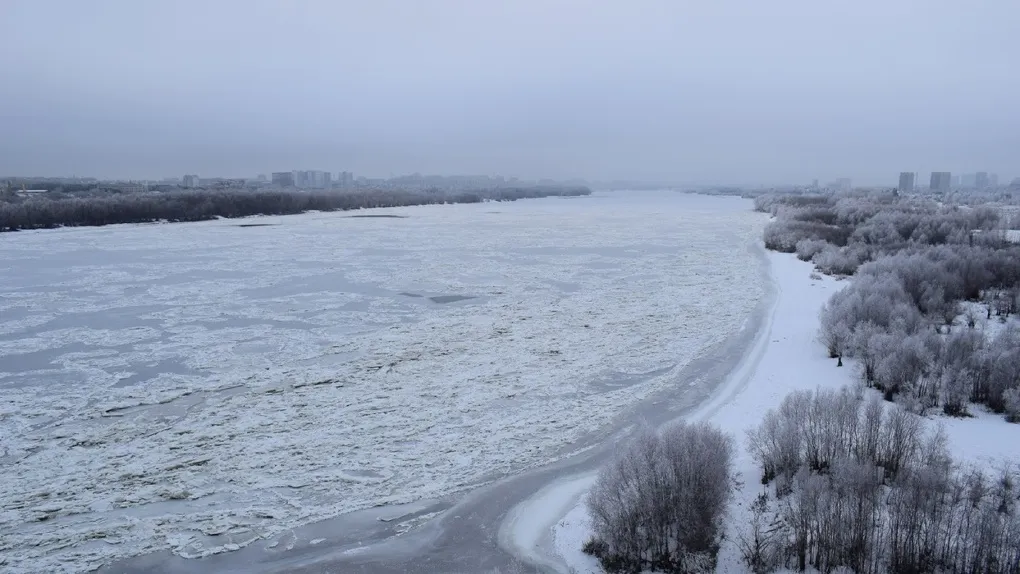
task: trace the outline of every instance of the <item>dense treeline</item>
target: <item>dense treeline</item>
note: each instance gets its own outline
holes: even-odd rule
[[[999,228],[999,210],[986,206],[974,208],[942,205],[919,199],[903,199],[889,193],[837,197],[832,195],[764,197],[756,200],[756,207],[777,216],[766,228],[766,245],[772,249],[795,253],[802,259],[812,261],[821,272],[854,276],[852,284],[834,295],[822,311],[820,336],[830,355],[841,363],[844,357],[858,358],[863,381],[916,413],[938,408],[951,415],[966,415],[969,402],[982,403],[1020,423],[1020,334],[1013,325],[996,325],[995,318],[1003,323],[1020,309],[1020,246],[1009,243]]]
[[[774,485],[774,501],[764,492],[752,507],[753,517],[749,533],[741,542],[744,560],[756,574],[791,567],[803,571],[810,566],[822,572],[849,571],[861,574],[896,573],[958,573],[1015,574],[1020,572],[1020,475],[1013,467],[992,474],[954,466],[942,431],[924,433],[921,418],[875,396],[864,402],[856,392],[847,390],[792,393],[748,435],[749,448],[762,469],[763,483]]]
[[[593,527],[593,537],[585,544],[584,551],[597,557],[607,572],[637,573],[648,570],[678,573],[706,573],[714,571],[722,533],[722,518],[731,493],[731,438],[716,428],[705,424],[688,424],[680,421],[658,434],[650,432],[642,434],[601,471],[587,501]]]
[[[589,189],[581,187],[529,187],[525,188],[505,188],[458,192],[374,191],[330,192],[254,191],[236,190],[117,194],[83,198],[71,197],[54,198],[34,197],[16,200],[0,201],[0,231],[9,231],[67,226],[97,226],[122,223],[201,221],[222,217],[231,218],[258,215],[295,214],[314,210],[325,211],[451,203],[475,203],[488,200],[503,201],[552,196],[575,196],[591,194]]]
[[[788,195],[759,197],[755,201],[755,209],[775,215],[775,220],[767,225],[765,232],[766,247],[773,250],[798,254],[801,259],[813,261],[823,272],[852,275],[862,263],[911,247],[918,249],[940,245],[977,245],[992,248],[1001,247],[1004,242],[1002,234],[988,233],[998,227],[1001,212],[991,207],[945,206],[933,201],[917,198],[902,198],[892,193],[874,192],[870,193],[835,195]]]

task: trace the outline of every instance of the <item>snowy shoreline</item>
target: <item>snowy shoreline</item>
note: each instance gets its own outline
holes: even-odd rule
[[[850,381],[851,369],[836,371],[820,352],[812,352],[811,346],[818,309],[841,284],[831,278],[810,279],[811,266],[791,256],[769,252],[767,256],[774,290],[767,322],[761,325],[749,352],[734,368],[724,385],[708,400],[683,417],[689,420],[708,420],[718,424],[742,441],[742,430],[755,425],[761,413],[779,402],[788,391],[801,387],[807,378],[837,386]],[[553,568],[558,572],[602,573],[596,559],[582,553],[580,549],[588,534],[588,518],[583,498],[594,479],[594,473],[588,473],[582,481],[580,477],[569,483],[573,489],[551,487],[528,500],[512,512],[505,527],[508,544],[524,561]],[[739,478],[746,487],[737,494],[735,503],[738,507],[746,503],[745,495],[753,499],[757,484],[756,468],[742,446],[738,447],[735,468]],[[743,571],[731,535],[720,554],[719,571]],[[541,520],[522,521],[522,516],[542,516]],[[819,369],[826,369],[828,377],[814,377]],[[803,354],[813,354],[810,361],[803,360]]]
[[[596,561],[579,551],[587,532],[582,528],[577,528],[573,516],[586,513],[583,498],[594,482],[597,472],[592,470],[558,479],[511,509],[500,528],[499,534],[500,546],[523,561],[533,565],[560,572],[574,572],[580,566],[592,566],[591,572],[601,572]],[[678,417],[688,420],[707,420],[746,390],[751,381],[758,372],[757,368],[769,345],[770,336],[783,292],[774,269],[774,253],[765,253],[770,283],[762,304],[767,310],[744,354],[733,365],[725,379],[707,398],[688,412]],[[570,534],[571,546],[563,547],[558,541],[564,531]]]
[[[731,434],[737,442],[734,471],[738,486],[729,510],[724,541],[719,554],[717,572],[748,572],[737,546],[748,525],[743,514],[762,490],[759,469],[744,445],[746,431],[757,426],[765,412],[778,406],[786,395],[797,390],[836,389],[857,383],[857,365],[849,360],[844,368],[837,368],[817,340],[818,312],[831,295],[847,284],[831,277],[814,274],[812,265],[798,260],[793,255],[768,252],[770,268],[776,291],[770,324],[762,327],[763,353],[758,359],[745,360],[736,370],[724,390],[686,416],[687,420],[708,420]],[[596,476],[588,472],[583,483],[579,478],[569,483],[573,488],[548,488],[523,503],[511,515],[506,528],[508,544],[523,560],[569,574],[599,574],[603,572],[596,559],[581,552],[581,547],[590,535],[589,520],[583,498]],[[975,406],[975,418],[957,419],[937,415],[924,418],[927,425],[940,424],[946,431],[953,454],[961,462],[993,467],[1020,458],[1020,426],[1006,424],[998,417]],[[742,371],[751,367],[744,385],[734,385],[733,380],[742,380]]]

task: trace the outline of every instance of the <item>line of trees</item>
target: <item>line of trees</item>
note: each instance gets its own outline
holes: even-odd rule
[[[748,433],[748,448],[761,467],[763,483],[775,487],[762,494],[752,506],[753,516],[748,534],[741,542],[744,560],[755,574],[786,568],[814,568],[822,572],[852,571],[860,574],[977,573],[1020,573],[1020,471],[1007,467],[994,474],[953,464],[942,429],[925,433],[921,418],[873,395],[871,400],[861,400],[860,392],[844,389],[840,391],[796,392],[787,397],[779,408],[767,413],[761,425]]]
[[[363,190],[348,192],[253,191],[236,190],[117,194],[88,197],[50,197],[10,198],[0,202],[0,231],[10,231],[68,226],[98,226],[121,223],[201,221],[222,217],[231,218],[258,215],[295,214],[313,210],[328,211],[450,203],[475,203],[485,201],[505,201],[552,196],[578,196],[590,194],[590,189],[582,187],[541,187],[507,188],[452,192],[432,191]]]
[[[594,536],[584,545],[584,551],[597,557],[606,571],[636,574],[646,570],[676,573],[706,573],[714,571],[722,533],[722,519],[732,491],[732,439],[717,428],[704,423],[694,424],[680,422],[666,428],[660,433],[644,432],[601,471],[587,500]]]
[[[1020,422],[1020,334],[1014,324],[998,328],[975,328],[993,320],[993,316],[1004,322],[1020,310],[1020,246],[1008,242],[1000,227],[1000,211],[990,206],[972,207],[948,206],[920,199],[898,197],[888,192],[840,196],[820,195],[765,197],[756,199],[756,208],[776,215],[764,233],[767,247],[792,253],[813,263],[821,272],[854,276],[852,283],[832,297],[821,313],[820,338],[840,366],[845,356],[859,360],[862,381],[920,414],[936,407],[951,415],[966,415],[968,403],[982,403],[1014,422]]]
[[[1002,233],[992,233],[999,227],[1001,212],[992,206],[971,207],[946,205],[920,198],[904,198],[890,192],[859,192],[851,194],[780,195],[762,196],[755,199],[755,209],[774,215],[775,219],[766,226],[764,237],[767,249],[796,254],[802,259],[812,261],[821,271],[832,274],[852,275],[862,263],[909,248],[919,249],[940,245],[976,245],[994,249],[1003,247],[1005,242]]]

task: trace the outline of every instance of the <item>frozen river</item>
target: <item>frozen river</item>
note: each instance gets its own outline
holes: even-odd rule
[[[301,527],[359,509],[439,498],[570,454],[618,422],[622,413],[676,383],[676,375],[695,358],[741,329],[765,292],[753,246],[765,221],[745,200],[657,192],[617,193],[580,198],[375,210],[361,213],[405,217],[359,217],[337,213],[176,224],[52,230],[0,235],[0,566],[9,571],[87,570],[120,558],[161,550],[190,558],[234,550],[254,542],[280,548],[318,540],[295,540]]]

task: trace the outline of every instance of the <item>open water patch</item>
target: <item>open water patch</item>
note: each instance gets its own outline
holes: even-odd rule
[[[192,369],[179,360],[173,359],[165,359],[158,361],[152,362],[148,364],[132,366],[133,373],[126,377],[121,378],[112,386],[117,387],[126,387],[145,382],[164,374],[172,374],[192,376],[201,376],[208,375],[209,371],[201,371]]]
[[[409,216],[390,214],[368,214],[366,215],[354,215],[346,216],[349,218],[406,218]]]
[[[427,297],[429,300],[438,304],[445,304],[458,302],[477,298],[476,296],[456,295],[440,295],[438,296]]]

